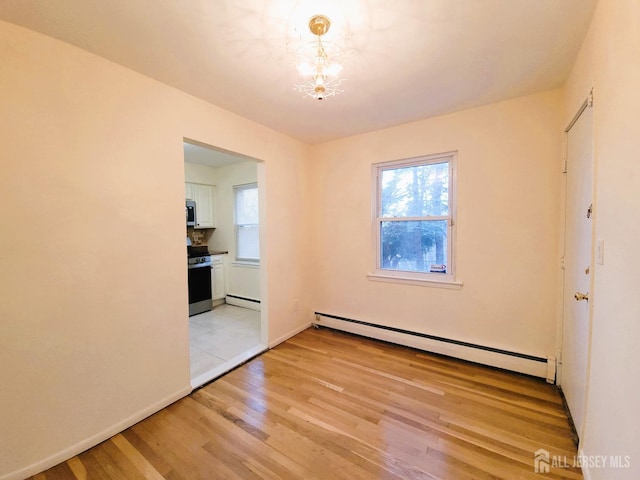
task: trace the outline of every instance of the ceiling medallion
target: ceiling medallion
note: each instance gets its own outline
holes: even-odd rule
[[[309,21],[308,25],[310,32],[318,39],[300,48],[296,54],[298,71],[303,78],[303,83],[295,85],[295,89],[303,93],[305,97],[311,97],[319,100],[323,100],[328,97],[344,92],[338,88],[346,79],[338,77],[343,68],[341,59],[344,55],[344,49],[333,43],[323,42],[322,38],[329,30],[331,23],[328,17],[321,15],[315,15]]]

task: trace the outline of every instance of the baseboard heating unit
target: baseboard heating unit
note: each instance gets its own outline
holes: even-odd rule
[[[232,305],[259,311],[261,310],[261,301],[256,299],[229,294],[227,294],[225,298],[225,303]]]
[[[509,351],[497,348],[401,329],[338,316],[319,312],[315,312],[315,325],[343,331],[418,349],[508,370],[543,378],[549,383],[555,383],[556,369],[555,357],[544,357]]]

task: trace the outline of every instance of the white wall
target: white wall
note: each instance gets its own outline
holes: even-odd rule
[[[265,285],[287,286],[263,291],[270,321],[269,340],[281,339],[310,321],[310,305],[306,293],[309,251],[304,227],[309,204],[299,187],[299,179],[308,177],[306,145],[74,47],[8,23],[0,22],[1,81],[0,104],[1,185],[0,200],[0,376],[3,385],[0,403],[0,478],[19,478],[53,464],[97,442],[190,391],[184,229],[184,184],[183,137],[191,138],[264,161],[266,212],[264,250],[269,261]],[[294,313],[290,298],[302,301],[302,311]]]
[[[314,308],[321,312],[544,357],[554,354],[558,255],[558,205],[562,135],[560,121],[560,91],[551,91],[353,137],[313,147],[313,168],[314,228],[311,236],[314,246]],[[457,276],[464,284],[460,290],[376,282],[367,279],[367,274],[373,271],[373,239],[371,215],[371,164],[378,162],[407,158],[458,150],[457,202]]]
[[[640,282],[640,221],[640,176],[638,120],[640,109],[640,5],[637,0],[606,0],[599,3],[587,37],[566,87],[564,124],[568,123],[591,88],[594,87],[594,152],[596,169],[595,184],[595,217],[596,238],[605,241],[604,265],[595,265],[593,290],[589,298],[593,309],[589,384],[584,436],[581,440],[581,449],[585,455],[630,455],[632,464],[630,469],[589,469],[585,477],[595,480],[638,479],[640,474],[640,413],[637,407],[640,396],[640,377],[636,371],[640,361],[640,298],[637,293]]]
[[[185,182],[206,184],[207,185],[216,185],[217,179],[216,168],[210,166],[194,163],[185,162],[184,167]]]
[[[216,168],[216,210],[218,227],[212,237],[210,244],[212,248],[230,252],[226,257],[225,269],[227,280],[227,293],[251,299],[260,300],[260,268],[256,266],[245,266],[234,264],[237,255],[235,240],[234,210],[235,206],[233,187],[239,185],[257,183],[257,165],[255,161],[247,161]]]

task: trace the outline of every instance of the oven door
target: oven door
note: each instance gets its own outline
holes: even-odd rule
[[[189,316],[208,311],[212,309],[212,300],[211,265],[199,266],[190,266],[188,270],[188,286],[189,308]]]

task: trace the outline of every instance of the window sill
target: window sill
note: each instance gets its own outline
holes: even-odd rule
[[[260,263],[258,262],[236,260],[231,263],[232,266],[236,266],[246,268],[252,268],[259,269],[260,267]]]
[[[371,273],[366,275],[368,279],[373,281],[395,283],[440,288],[460,290],[464,284],[460,281],[449,279],[421,278],[391,275],[380,273]]]

